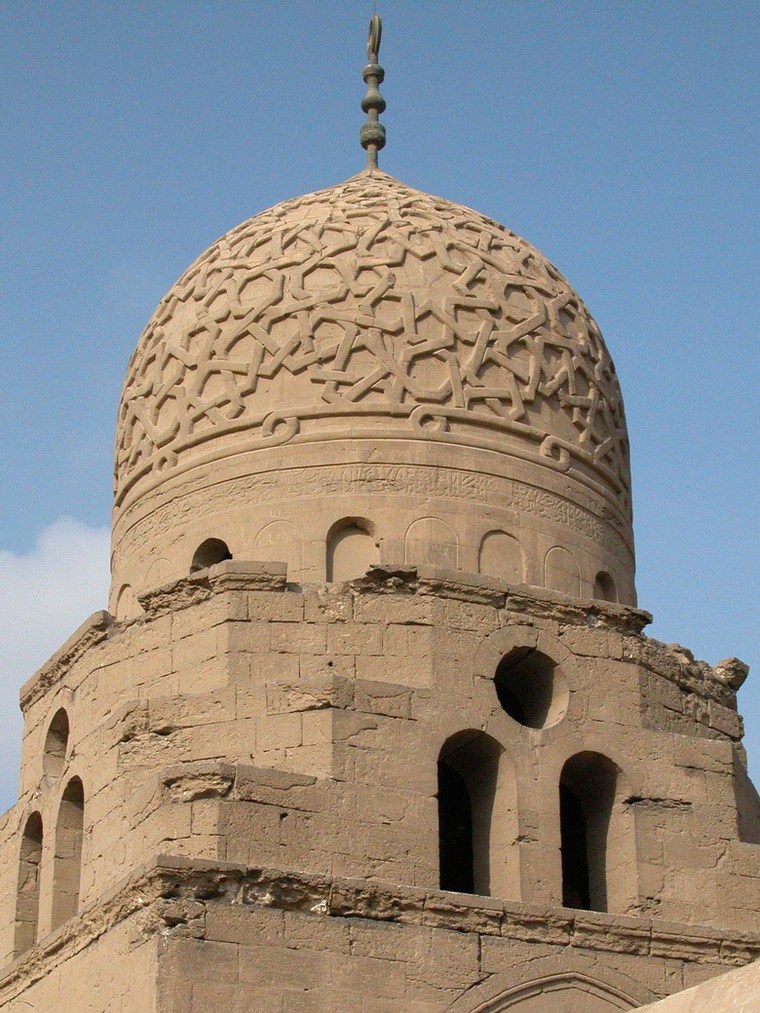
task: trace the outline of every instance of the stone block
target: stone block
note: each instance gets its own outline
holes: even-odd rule
[[[248,617],[254,621],[291,622],[300,623],[304,617],[304,601],[303,594],[288,592],[250,591],[248,595]]]
[[[357,711],[403,718],[411,717],[411,709],[412,691],[405,686],[362,679],[357,679],[355,684],[354,705]]]
[[[270,714],[292,712],[311,711],[334,707],[348,708],[353,698],[353,684],[346,678],[333,674],[328,672],[292,681],[279,681],[267,683],[266,689],[267,709]]]
[[[380,655],[383,650],[383,626],[370,623],[342,623],[329,625],[327,629],[327,654],[348,655]]]
[[[315,624],[284,622],[271,623],[270,636],[271,651],[289,654],[325,654],[327,647],[327,630],[326,626]]]

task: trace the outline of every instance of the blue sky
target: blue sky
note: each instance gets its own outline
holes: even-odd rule
[[[381,166],[410,184],[477,208],[529,239],[558,266],[582,295],[602,327],[623,384],[632,445],[640,604],[655,614],[652,636],[685,644],[710,663],[732,654],[757,665],[757,503],[758,163],[760,9],[756,3],[439,3],[382,2],[387,142]],[[41,2],[0,6],[4,199],[0,205],[3,367],[0,377],[0,572],[4,618],[0,628],[0,705],[8,734],[1,753],[0,803],[13,801],[20,725],[15,713],[16,686],[95,608],[104,606],[115,411],[127,360],[156,302],[192,259],[228,228],[279,200],[337,182],[363,167],[358,138],[368,3]],[[756,671],[740,694],[755,779],[760,780],[760,677]]]

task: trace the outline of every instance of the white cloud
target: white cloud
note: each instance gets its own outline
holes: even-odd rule
[[[26,556],[0,550],[0,711],[3,733],[0,739],[0,813],[15,801],[17,795],[22,722],[18,704],[18,689],[63,643],[92,612],[107,607],[110,533],[107,528],[92,528],[71,518],[60,518],[42,531],[34,548]]]

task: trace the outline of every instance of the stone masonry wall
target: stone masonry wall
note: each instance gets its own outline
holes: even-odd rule
[[[20,835],[30,813],[40,812],[45,833],[40,879],[40,942],[50,935],[55,873],[53,840],[60,797],[74,775],[82,779],[85,797],[80,910],[88,910],[158,854],[250,866],[262,864],[299,873],[397,885],[396,889],[438,890],[437,760],[443,744],[464,732],[487,735],[503,751],[499,777],[508,786],[504,825],[512,828],[505,859],[513,871],[498,888],[498,902],[558,911],[563,916],[557,789],[567,759],[593,751],[611,759],[619,770],[619,888],[610,895],[610,914],[640,920],[645,933],[662,920],[737,932],[754,929],[760,900],[760,854],[756,794],[746,786],[734,696],[743,675],[735,660],[711,669],[679,648],[648,640],[640,632],[648,617],[633,609],[424,568],[381,568],[345,585],[291,589],[279,565],[228,562],[142,597],[143,617],[120,625],[98,612],[22,690],[25,724],[21,798],[0,825],[0,955],[12,962]],[[555,722],[541,728],[527,727],[506,714],[493,685],[498,661],[511,650],[540,652],[555,662],[564,694]],[[63,768],[54,776],[42,770],[51,717],[63,706],[71,729]]]

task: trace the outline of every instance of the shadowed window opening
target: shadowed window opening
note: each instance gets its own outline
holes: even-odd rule
[[[561,782],[560,787],[560,813],[562,848],[562,903],[564,907],[589,910],[590,906],[586,824],[583,807],[571,788]]]
[[[611,886],[616,893],[621,888],[619,883],[608,884],[608,854],[612,848],[613,869],[616,877],[625,877],[624,864],[621,860],[623,838],[619,827],[613,836],[610,831],[617,787],[618,771],[612,761],[598,753],[584,752],[569,759],[563,767],[559,788],[560,822],[562,862],[562,893],[564,906],[604,912],[608,911],[608,891]]]
[[[473,866],[473,839],[472,812],[469,794],[464,778],[442,759],[438,764],[439,847],[440,865],[440,889],[466,893],[474,893]]]
[[[602,600],[614,603],[618,603],[618,596],[615,581],[608,572],[600,571],[596,576],[594,586],[593,597]]]
[[[195,551],[190,566],[190,574],[194,573],[233,558],[227,544],[222,540],[215,538],[209,538],[202,542]]]
[[[52,929],[55,929],[78,912],[81,875],[84,811],[84,792],[81,780],[77,776],[68,783],[61,800],[56,828],[53,885]]]
[[[14,942],[14,954],[18,957],[32,947],[37,939],[39,909],[39,877],[43,839],[43,827],[40,813],[32,813],[27,821],[20,846]]]
[[[439,883],[442,889],[515,900],[520,900],[519,852],[515,769],[511,759],[498,742],[480,730],[469,729],[453,734],[441,747],[438,764]]]
[[[566,682],[557,669],[555,662],[543,653],[531,648],[515,648],[502,658],[496,670],[494,681],[499,702],[509,716],[522,725],[533,728],[543,728],[555,724],[563,717],[567,707],[568,693]]]
[[[45,774],[53,776],[59,776],[63,769],[65,762],[68,746],[70,726],[66,711],[62,707],[55,714],[50,724],[45,741],[43,761],[43,769]]]

